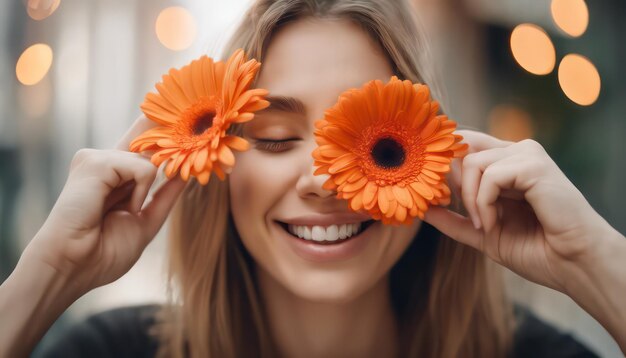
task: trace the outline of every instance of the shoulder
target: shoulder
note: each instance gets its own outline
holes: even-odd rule
[[[527,308],[521,305],[514,305],[514,312],[516,327],[513,342],[513,358],[532,357],[549,357],[553,358],[578,357],[598,357],[594,352],[575,339],[571,334],[561,331],[549,324],[543,321],[536,316]]]
[[[149,335],[149,329],[155,322],[155,314],[161,306],[155,304],[151,305],[131,306],[113,309],[92,315],[62,331],[53,341],[37,353],[37,357],[62,357],[66,358],[77,357],[153,357],[157,351],[158,345],[157,339]]]

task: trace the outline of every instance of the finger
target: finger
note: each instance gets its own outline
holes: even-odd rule
[[[463,158],[455,158],[451,161],[450,168],[451,168],[449,173],[447,173],[446,179],[450,186],[451,191],[456,195],[454,196],[460,197],[461,193],[462,166],[462,162]]]
[[[132,140],[147,130],[158,126],[158,124],[148,119],[145,115],[140,115],[135,121],[118,142],[115,147],[116,149],[124,151],[129,151],[129,146]],[[145,157],[149,154],[144,154]]]
[[[135,187],[135,181],[128,181],[115,189],[109,194],[105,200],[104,209],[105,213],[111,210],[111,209],[120,207],[120,204],[126,203],[127,204],[130,200],[133,191]]]
[[[504,148],[514,143],[509,141],[502,140],[484,133],[472,130],[457,130],[456,132],[464,137],[463,142],[469,143],[469,153],[471,154],[495,148]],[[457,196],[461,196],[463,184],[462,180],[463,176],[462,164],[464,158],[454,158],[451,164],[451,170],[447,176],[452,190]],[[471,211],[471,206],[466,205],[466,207],[474,224],[480,227],[480,223],[477,218],[476,210]]]
[[[442,207],[434,206],[426,210],[424,221],[432,225],[440,231],[451,238],[461,243],[465,244],[478,250],[482,251],[483,232],[474,228],[471,220],[457,213]]]
[[[509,146],[515,143],[510,141],[502,140],[485,133],[480,132],[471,130],[456,130],[455,133],[463,136],[463,140],[461,142],[469,143],[469,153],[479,152],[488,149],[497,148],[501,148]]]
[[[481,178],[485,169],[490,165],[510,155],[510,152],[504,148],[494,148],[485,150],[475,153],[470,154],[464,157],[462,162],[461,195],[463,203],[469,214],[476,229],[479,229],[482,225],[476,203]]]
[[[515,188],[515,183],[518,177],[519,167],[518,163],[509,161],[509,162],[500,163],[489,166],[484,172],[481,179],[480,184],[476,198],[476,203],[480,217],[484,227],[485,232],[489,233],[496,223],[498,218],[496,202],[503,189],[524,189],[522,188]]]
[[[146,198],[155,180],[157,172],[157,167],[156,167],[150,163],[150,169],[144,169],[141,174],[142,181],[137,182],[131,199],[130,206],[131,212],[135,213],[139,213]]]
[[[157,168],[147,159],[135,153],[131,153],[117,150],[97,150],[85,149],[78,152],[73,163],[73,167],[77,168],[71,173],[71,177],[81,177],[86,180],[96,180],[102,183],[110,189],[102,193],[99,199],[103,208],[107,198],[112,192],[125,183],[131,181],[135,181],[135,187],[131,196],[129,210],[135,213],[139,212],[151,186],[156,176]]]
[[[178,176],[176,176],[168,180],[157,189],[153,195],[151,200],[141,212],[141,216],[144,223],[145,232],[145,236],[149,241],[157,234],[178,197],[185,187],[187,183]]]
[[[133,213],[139,213],[143,204],[156,177],[157,169],[151,162],[137,154],[125,152],[116,151],[117,158],[115,167],[113,166],[114,171],[125,180],[135,180],[135,186],[129,204],[129,211]]]

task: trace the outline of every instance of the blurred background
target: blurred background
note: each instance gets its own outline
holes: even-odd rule
[[[144,96],[170,67],[179,67],[204,53],[217,58],[250,0],[150,0],[9,0],[0,2],[0,277],[3,282],[15,265],[22,250],[41,226],[62,188],[73,154],[81,147],[111,148],[140,113],[139,106]],[[509,140],[532,138],[540,142],[597,211],[619,231],[626,234],[626,189],[626,143],[626,49],[624,45],[626,5],[625,1],[543,0],[413,0],[429,40],[446,95],[441,99],[448,114],[466,128],[475,128]],[[165,297],[163,262],[165,245],[162,231],[129,273],[116,282],[97,289],[80,299],[61,317],[41,344],[52,338],[62,326],[91,313],[128,304],[163,301]],[[604,357],[622,356],[617,345],[604,329],[565,295],[531,283],[507,271],[507,284],[514,299],[531,307],[541,317],[573,335]]]

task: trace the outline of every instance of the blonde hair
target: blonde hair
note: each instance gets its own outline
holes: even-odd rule
[[[170,304],[164,306],[159,316],[160,356],[185,357],[274,357],[279,355],[270,332],[255,278],[255,264],[241,242],[230,214],[227,180],[223,182],[214,177],[206,186],[190,183],[173,211],[169,241],[169,270]],[[425,222],[410,246],[390,272],[390,291],[401,334],[399,352],[402,357],[494,357],[507,355],[510,348],[512,329],[512,310],[504,294],[500,271],[480,253],[445,236]],[[439,96],[437,85],[426,70],[433,67],[428,63],[428,51],[409,3],[401,0],[259,0],[252,5],[225,50],[226,55],[241,47],[251,57],[263,62],[264,54],[274,32],[287,23],[305,17],[349,19],[360,25],[384,50],[398,77],[430,85],[434,98]],[[241,126],[232,126],[230,133],[241,133]]]

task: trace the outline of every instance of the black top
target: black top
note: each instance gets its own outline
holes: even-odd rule
[[[159,305],[143,305],[114,309],[90,316],[86,320],[71,326],[55,341],[36,351],[35,357],[60,357],[64,358],[83,357],[153,357],[157,350],[158,342],[147,334],[147,330],[154,322],[153,316]],[[569,334],[560,331],[539,319],[526,308],[519,306],[514,306],[514,312],[518,325],[514,334],[513,357],[531,357],[535,358],[548,357],[552,358],[569,357],[598,357],[595,353],[577,341]]]

